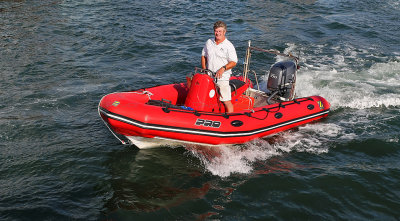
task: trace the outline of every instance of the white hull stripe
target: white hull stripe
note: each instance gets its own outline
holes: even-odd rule
[[[110,112],[104,109],[99,107],[99,111],[103,114],[109,118],[116,120],[138,127],[145,129],[164,131],[171,132],[190,134],[210,136],[217,137],[233,137],[246,136],[250,136],[272,130],[292,124],[318,117],[329,113],[329,109],[324,111],[291,120],[273,125],[249,131],[224,132],[212,131],[203,130],[188,128],[183,128],[170,126],[151,124],[145,123]]]

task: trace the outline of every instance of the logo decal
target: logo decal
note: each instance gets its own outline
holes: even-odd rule
[[[272,75],[269,77],[276,79],[279,77],[276,75]]]
[[[121,103],[119,101],[115,101],[111,104],[116,107],[117,106]]]
[[[196,123],[194,124],[197,126],[203,126],[208,127],[219,128],[221,126],[221,122],[217,121],[206,120],[202,119],[197,119]]]
[[[321,101],[317,101],[318,105],[321,110],[324,109],[324,106],[322,102]]]
[[[213,98],[215,94],[215,90],[213,88],[211,91],[210,89],[209,96],[211,98]]]

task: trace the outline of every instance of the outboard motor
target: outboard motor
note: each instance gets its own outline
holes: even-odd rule
[[[281,61],[283,62],[278,62],[273,65],[270,70],[267,86],[267,88],[270,92],[270,99],[278,99],[284,101],[288,101],[294,99],[295,94],[294,89],[295,91],[295,86],[297,67],[296,63],[292,61]]]

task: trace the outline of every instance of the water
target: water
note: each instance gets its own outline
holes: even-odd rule
[[[400,2],[395,0],[380,1],[374,0],[362,1],[300,0],[232,1],[228,2],[179,0],[173,1],[0,1],[0,220],[234,220],[398,220],[400,216],[400,144]],[[108,93],[182,81],[187,73],[200,64],[201,49],[205,41],[212,36],[212,23],[219,19],[228,23],[228,37],[234,44],[242,63],[248,40],[252,40],[254,47],[271,48],[300,55],[301,67],[298,74],[296,92],[298,96],[321,95],[331,102],[332,111],[327,119],[243,145],[222,148],[212,155],[190,146],[163,147],[147,150],[140,150],[122,145],[112,136],[97,114],[97,105],[101,97]],[[279,58],[255,53],[252,57],[254,64],[253,68],[261,77]],[[233,73],[240,74],[243,67],[238,64]]]

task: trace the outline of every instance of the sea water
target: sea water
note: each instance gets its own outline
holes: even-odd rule
[[[191,1],[187,0],[165,1],[54,1],[0,1],[0,220],[279,220],[398,220],[400,216],[400,144],[400,4],[398,0],[376,1],[285,0],[245,1]],[[248,39],[257,47],[278,50],[300,56],[300,68],[297,75],[296,92],[298,97],[321,95],[331,103],[331,111],[328,118],[268,137],[241,145],[223,146],[216,150],[204,150],[193,145],[166,146],[145,150],[123,145],[111,134],[98,116],[97,105],[103,95],[117,91],[125,91],[184,81],[186,75],[200,65],[201,50],[206,40],[213,37],[212,25],[217,20],[224,20],[228,26],[227,38],[235,45],[240,60],[233,71],[235,75],[241,75]],[[283,58],[255,52],[252,56],[251,69],[255,71],[260,81],[265,80],[270,66]]]

